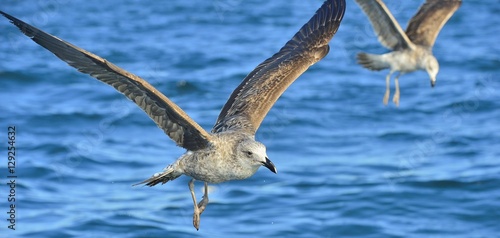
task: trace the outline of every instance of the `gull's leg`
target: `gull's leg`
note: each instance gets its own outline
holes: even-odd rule
[[[194,190],[194,183],[195,179],[191,179],[188,184],[190,190],[194,205],[193,224],[194,227],[198,230],[199,230],[200,216],[201,213],[200,212],[197,203]]]
[[[395,78],[395,94],[393,96],[393,103],[397,104],[395,105],[398,106],[399,106],[400,93],[399,84],[399,80],[398,80],[400,76],[400,74],[398,74]]]
[[[385,94],[383,100],[384,105],[387,105],[388,103],[388,101],[390,93],[390,78],[392,74],[392,70],[386,77],[386,89]]]
[[[203,198],[198,205],[199,211],[200,216],[204,211],[209,201],[208,194],[208,184],[206,181],[204,184],[204,193]]]

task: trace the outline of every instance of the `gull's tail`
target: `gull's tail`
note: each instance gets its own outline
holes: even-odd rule
[[[155,173],[152,177],[141,182],[134,184],[133,186],[144,184],[151,187],[156,185],[160,183],[163,184],[167,183],[167,182],[175,179],[182,175],[183,174],[175,170],[173,165],[169,165],[169,166],[159,173]]]
[[[378,55],[365,53],[359,53],[357,56],[358,64],[359,64],[368,69],[378,71],[380,70],[389,68],[391,66],[382,60],[382,55]]]

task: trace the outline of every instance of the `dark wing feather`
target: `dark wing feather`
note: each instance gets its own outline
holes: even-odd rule
[[[392,14],[381,0],[355,0],[356,2],[361,8],[368,17],[371,23],[380,43],[387,48],[393,50],[399,50],[409,48],[413,48],[413,45],[409,38],[406,35],[401,27]]]
[[[257,66],[242,82],[233,92],[223,108],[211,132],[221,132],[227,130],[242,130],[248,133],[254,134],[272,106],[285,90],[292,83],[304,72],[312,65],[326,56],[329,51],[328,43],[336,32],[344,15],[345,9],[345,0],[328,0],[317,11],[315,15],[308,21],[280,51]]]
[[[406,33],[412,42],[418,45],[422,45],[428,47],[432,47],[434,44],[438,34],[444,25],[448,20],[460,6],[462,2],[461,0],[427,0],[419,9],[415,16],[410,21],[407,28]]]
[[[196,150],[201,149],[208,145],[211,136],[195,122],[180,108],[143,79],[124,70],[100,57],[42,31],[12,16],[0,11],[0,13],[6,17],[26,35],[38,44],[47,49],[64,61],[81,72],[88,74],[113,87],[118,91],[134,102],[153,119],[154,122],[172,139],[179,145],[189,150]]]

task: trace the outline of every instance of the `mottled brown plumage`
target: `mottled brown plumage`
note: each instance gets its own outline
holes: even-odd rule
[[[96,55],[40,30],[12,16],[0,11],[1,13],[20,29],[26,35],[40,45],[52,52],[58,57],[81,72],[89,75],[113,87],[118,91],[137,104],[167,135],[179,145],[189,150],[197,150],[206,147],[209,141],[211,136],[193,120],[179,107],[146,81],[135,75],[126,71]]]
[[[242,82],[233,92],[221,111],[212,132],[219,132],[230,129],[242,129],[254,135],[257,130],[270,109],[285,90],[304,72],[312,65],[320,60],[327,55],[329,51],[329,47],[328,43],[336,32],[344,13],[345,5],[344,1],[331,1],[325,3],[316,13],[309,22],[304,25],[284,47],[277,53],[257,66],[252,72],[248,74]]]
[[[358,4],[368,17],[371,23],[377,37],[380,43],[385,47],[392,50],[398,50],[410,48],[414,48],[414,44],[412,43],[394,17],[387,8],[385,4],[380,0],[356,0],[357,5]]]
[[[411,41],[415,44],[429,47],[433,46],[438,35],[444,25],[460,6],[462,2],[461,0],[427,0],[419,9],[415,16],[409,21],[406,34]]]

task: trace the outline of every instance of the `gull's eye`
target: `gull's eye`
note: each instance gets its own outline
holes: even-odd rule
[[[248,151],[246,153],[248,156],[252,156],[254,154],[250,151]]]

